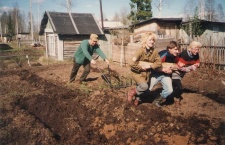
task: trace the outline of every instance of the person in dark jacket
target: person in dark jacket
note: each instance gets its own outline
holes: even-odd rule
[[[97,45],[98,39],[98,35],[94,34],[91,34],[89,40],[83,40],[78,48],[78,49],[74,54],[74,58],[73,67],[71,73],[69,82],[73,82],[75,79],[79,69],[82,65],[84,67],[84,71],[79,80],[79,83],[82,83],[86,78],[90,72],[90,64],[96,64],[96,62],[92,57],[93,54],[96,53],[108,64],[109,64],[109,62],[105,55],[101,50],[99,47],[98,43]]]
[[[171,76],[173,69],[178,68],[176,67],[174,68],[170,66],[166,67],[162,67],[151,73],[151,78],[149,90],[151,91],[154,86],[159,82],[161,82],[163,89],[159,96],[153,102],[156,106],[161,107],[161,104],[166,101],[166,99],[173,91],[172,80]],[[177,63],[179,58],[178,56],[180,51],[180,47],[177,43],[176,41],[170,41],[169,45],[168,45],[166,50],[163,50],[159,52],[159,53],[162,63],[169,63],[174,64],[171,66],[176,66],[176,62]]]
[[[188,72],[196,70],[200,65],[199,52],[199,51],[202,46],[202,45],[200,42],[194,41],[192,42],[191,42],[187,49],[184,50],[180,53],[178,62],[177,64],[179,68],[178,70],[173,72],[172,74],[173,92],[171,95],[173,98],[174,96],[174,101],[177,109],[180,109],[180,106],[181,96],[183,92],[183,89],[181,81],[185,74]]]

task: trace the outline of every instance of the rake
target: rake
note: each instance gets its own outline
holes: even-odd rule
[[[125,77],[125,81],[122,81],[121,78],[122,77],[117,77],[118,83],[120,85],[115,85],[112,83],[111,74],[111,69],[109,68],[109,64],[108,66],[108,74],[104,74],[102,70],[97,67],[97,68],[101,74],[102,79],[106,82],[109,87],[113,89],[117,89],[124,88],[132,86],[132,79],[127,80]],[[124,83],[122,82],[126,82]]]

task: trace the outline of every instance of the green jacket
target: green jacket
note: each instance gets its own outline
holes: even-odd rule
[[[79,64],[90,63],[91,59],[92,59],[92,55],[95,53],[97,53],[102,59],[106,59],[106,57],[99,47],[99,45],[97,44],[93,46],[90,45],[88,40],[83,40],[78,48],[78,49],[74,54],[74,55],[76,62],[77,63]]]

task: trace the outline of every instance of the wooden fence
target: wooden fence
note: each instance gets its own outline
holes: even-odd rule
[[[209,64],[217,66],[220,68],[224,68],[225,66],[225,46],[202,46],[202,48],[201,48],[199,53],[200,57],[200,62],[204,64]],[[181,44],[181,48],[182,50],[186,49],[189,44]]]
[[[200,56],[200,60],[202,64],[208,64],[217,66],[220,69],[224,69],[225,67],[225,46],[221,47],[222,46],[203,46],[200,50],[199,54]],[[140,44],[132,43],[134,44],[128,44],[128,46],[112,45],[111,47],[107,47],[111,50],[106,51],[111,53],[106,53],[109,58],[114,62],[117,62],[121,64],[121,66],[127,65],[128,61],[132,58],[134,54],[140,46]],[[189,44],[181,44],[181,46],[182,50],[186,49]]]

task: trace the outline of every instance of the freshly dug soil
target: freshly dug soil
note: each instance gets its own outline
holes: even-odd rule
[[[134,82],[131,87],[129,84],[129,68],[120,66],[112,63],[110,66],[110,76],[108,73],[107,65],[100,61],[97,66],[93,66],[87,82],[80,84],[76,82],[68,83],[69,77],[72,67],[72,62],[68,62],[58,64],[43,66],[40,65],[29,67],[10,69],[0,71],[0,108],[1,112],[0,121],[0,140],[2,145],[7,144],[18,144],[22,145],[27,144],[80,144],[84,145],[88,144],[95,145],[105,144],[118,145],[143,145],[147,144],[156,145],[160,144],[169,145],[201,144],[214,145],[220,145],[225,144],[225,72],[205,68],[201,68],[194,72],[187,74],[182,81],[184,88],[183,98],[180,112],[175,108],[172,102],[160,108],[151,103],[161,90],[161,84],[157,85],[153,91],[142,96],[144,101],[136,107],[127,103],[126,96],[128,90],[134,87]],[[106,81],[101,76],[107,76],[113,86],[128,86],[128,87],[114,89],[109,87]],[[78,74],[77,79],[81,75],[83,68],[81,68]],[[117,83],[118,79],[122,81]]]

